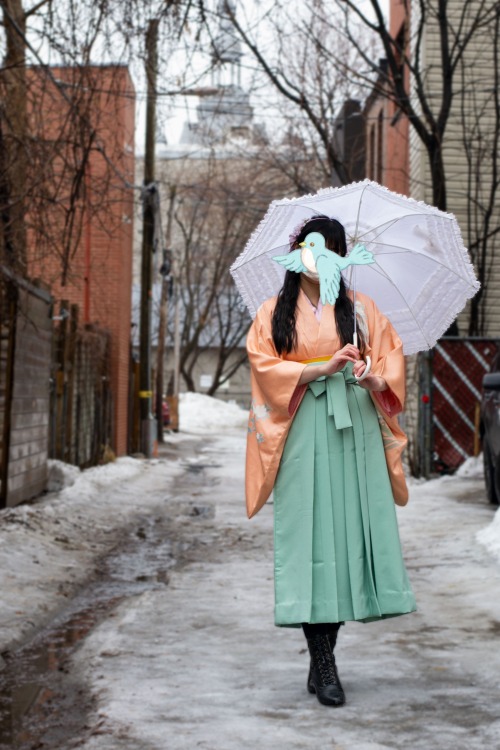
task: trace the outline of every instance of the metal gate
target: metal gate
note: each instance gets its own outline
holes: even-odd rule
[[[12,273],[10,269],[0,266],[0,507],[13,506],[37,495],[45,489],[47,477],[47,443],[49,412],[49,385],[52,330],[51,311],[52,299],[49,293]]]
[[[470,456],[474,455],[477,451],[479,431],[479,405],[481,400],[482,380],[485,373],[489,372],[493,358],[500,343],[499,339],[473,338],[453,338],[442,338],[435,347],[432,359],[432,390],[433,466],[434,470],[443,473],[456,469]]]
[[[110,353],[111,343],[109,333],[92,325],[78,326],[78,306],[63,301],[60,306],[68,313],[59,315],[60,322],[55,333],[52,367],[50,412],[49,456],[85,468],[95,465],[101,461],[113,443],[112,427],[113,401],[110,384]]]

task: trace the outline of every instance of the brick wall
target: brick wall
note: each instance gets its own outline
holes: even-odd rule
[[[30,235],[30,276],[41,278],[49,284],[56,300],[64,299],[79,305],[82,323],[91,323],[109,331],[111,338],[111,381],[114,411],[113,447],[117,455],[123,455],[127,449],[129,355],[130,348],[134,157],[135,94],[128,69],[122,65],[84,68],[52,68],[55,78],[64,84],[64,90],[74,103],[71,107],[58,89],[36,68],[30,71],[32,89],[39,89],[39,96],[31,96],[37,107],[31,114],[34,129],[41,142],[58,144],[46,157],[52,159],[46,172],[47,190],[53,201],[42,201],[33,208]],[[85,163],[80,182],[77,186],[79,163]],[[74,223],[72,236],[67,228],[70,219]],[[75,133],[79,133],[78,149],[74,147]],[[38,169],[44,169],[43,158],[39,157]]]

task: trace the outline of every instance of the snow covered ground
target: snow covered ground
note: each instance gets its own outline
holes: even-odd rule
[[[385,750],[411,747],[420,750],[481,750],[500,747],[500,720],[496,699],[500,686],[500,655],[497,643],[500,626],[500,567],[475,536],[491,520],[493,511],[486,503],[479,461],[470,461],[458,475],[412,485],[410,505],[398,511],[405,554],[420,610],[417,614],[369,625],[350,624],[341,630],[338,659],[348,702],[340,711],[321,707],[306,691],[307,657],[302,633],[273,627],[272,508],[269,504],[252,522],[243,515],[242,470],[245,434],[231,429],[208,442],[203,454],[216,465],[205,471],[211,484],[204,497],[216,505],[215,519],[205,532],[213,542],[207,557],[174,574],[167,590],[149,592],[117,608],[114,618],[98,627],[74,657],[73,667],[81,672],[97,704],[88,739],[77,746],[90,750],[115,750],[128,748],[233,750],[325,748],[355,750]]]
[[[106,465],[81,472],[58,462],[51,464],[50,486],[63,488],[49,493],[34,504],[0,511],[0,568],[2,572],[2,583],[0,591],[0,653],[21,641],[58,609],[65,604],[77,585],[88,578],[95,560],[106,551],[116,530],[126,526],[138,511],[148,507],[152,509],[164,501],[168,480],[181,470],[179,466],[156,460],[148,462],[126,457]]]
[[[85,734],[66,746],[91,750],[251,750],[330,748],[334,750],[385,750],[411,747],[417,750],[478,750],[500,747],[500,718],[497,698],[500,687],[500,554],[500,521],[486,501],[479,460],[470,460],[456,476],[412,483],[409,506],[398,510],[403,547],[419,608],[416,614],[370,625],[349,624],[341,630],[338,649],[339,668],[348,699],[343,709],[326,709],[306,692],[307,658],[302,632],[273,627],[272,506],[268,505],[250,522],[244,513],[243,470],[246,415],[238,407],[193,395],[181,401],[181,434],[167,436],[172,447],[193,436],[200,441],[197,484],[189,491],[201,508],[215,506],[215,515],[191,519],[184,515],[183,532],[200,541],[192,562],[172,572],[168,586],[127,599],[87,637],[72,659],[71,669],[95,701]],[[36,504],[0,513],[0,559],[5,583],[0,594],[0,638],[3,644],[22,637],[61,602],[104,548],[111,527],[126,525],[138,510],[162,513],[173,476],[190,488],[179,462],[123,460],[76,475],[76,482]],[[169,513],[180,512],[187,499],[168,497]]]
[[[81,472],[78,468],[56,461],[50,462],[48,493],[33,504],[0,511],[0,569],[2,573],[0,592],[0,653],[23,640],[55,611],[64,605],[76,586],[87,578],[95,561],[109,548],[111,538],[118,529],[124,528],[136,514],[163,508],[173,478],[183,471],[177,461],[155,460],[147,461],[126,457],[109,464]],[[210,426],[219,430],[225,425],[243,427],[248,415],[236,406],[195,394],[188,394],[181,400],[180,417],[185,431],[169,440],[176,442],[208,431]]]

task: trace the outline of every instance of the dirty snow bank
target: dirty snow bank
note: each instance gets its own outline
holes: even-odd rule
[[[482,453],[476,457],[468,457],[455,473],[455,476],[461,478],[482,479],[484,474],[483,467],[483,458]]]
[[[57,492],[65,488],[73,485],[81,473],[79,467],[71,465],[55,459],[49,459],[47,462],[48,473],[47,490],[50,492]]]
[[[82,471],[57,462],[51,469],[52,476],[51,486],[70,485],[58,492],[53,492],[33,505],[24,505],[0,511],[0,568],[2,572],[2,583],[0,591],[0,652],[23,639],[56,609],[62,606],[76,585],[86,579],[91,571],[94,560],[105,552],[115,541],[114,533],[129,523],[135,515],[146,512],[165,501],[166,491],[172,477],[182,471],[177,463],[162,460],[146,461],[125,457],[106,465]]]
[[[0,567],[2,574],[0,593],[0,653],[24,639],[64,603],[76,586],[86,580],[96,559],[104,554],[116,541],[116,535],[137,516],[151,511],[164,503],[171,479],[183,471],[179,463],[162,459],[148,461],[125,457],[108,464],[83,471],[59,461],[49,461],[49,494],[33,504],[0,511]],[[236,405],[200,394],[189,393],[181,396],[180,405],[181,429],[183,433],[208,434],[230,428],[243,429],[247,422],[247,413]],[[182,434],[177,434],[171,443],[182,440]]]
[[[500,562],[500,508],[496,513],[492,522],[485,528],[479,531],[476,536],[477,540],[486,547],[491,554]]]
[[[500,508],[496,513],[491,523],[486,527],[477,532],[476,537],[477,541],[484,545],[493,556],[500,562]],[[484,475],[483,459],[482,454],[475,458],[472,457],[466,460],[458,470],[456,474],[457,477],[476,478],[481,479]]]
[[[486,547],[491,554],[500,562],[500,508],[496,513],[491,523],[486,527],[477,532],[476,537],[477,541]],[[459,468],[455,476],[462,478],[482,479],[484,475],[483,458],[482,453],[478,456],[468,458]]]
[[[487,548],[487,549],[500,563],[500,510],[499,508],[490,524],[476,533],[476,540]],[[471,480],[483,480],[484,474],[483,457],[481,453],[478,457],[469,457],[459,468],[453,476],[449,477],[443,477],[439,480],[434,480],[444,482],[445,484],[455,480],[455,478]]]
[[[476,457],[469,457],[458,469],[454,475],[450,476],[444,476],[437,480],[432,480],[436,483],[440,482],[446,485],[447,490],[450,484],[456,482],[456,478],[471,480],[483,480],[484,473],[483,460],[482,454]],[[499,508],[490,524],[476,533],[476,540],[487,548],[490,553],[500,562],[500,510]],[[414,480],[409,482],[410,485],[422,484],[426,484],[425,480]],[[432,486],[427,483],[427,487]]]
[[[232,402],[227,402],[202,394],[189,392],[181,394],[179,406],[180,412],[180,431],[198,434],[203,433],[209,433],[221,428],[245,428],[248,421],[248,412]]]

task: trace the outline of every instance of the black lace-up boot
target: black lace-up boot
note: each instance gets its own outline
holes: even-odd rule
[[[327,635],[329,641],[332,654],[333,654],[336,645],[338,633],[340,628],[343,623],[331,623],[333,624],[319,626],[315,625],[304,624],[303,628],[306,638],[309,638],[317,634]],[[312,663],[311,661],[307,682],[307,687],[309,693],[316,693],[311,677],[312,667]]]
[[[332,652],[330,640],[328,635],[315,635],[307,639],[308,647],[311,658],[311,663],[310,676],[308,680],[308,691],[316,694],[319,702],[325,705],[339,706],[345,704],[345,695],[338,675],[334,656]]]

